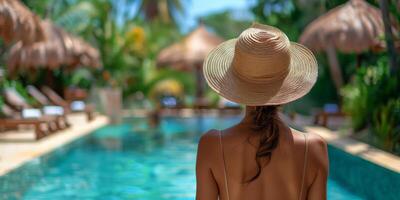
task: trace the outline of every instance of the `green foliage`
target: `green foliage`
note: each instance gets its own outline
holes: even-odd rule
[[[28,92],[25,87],[20,81],[16,80],[5,80],[2,87],[5,89],[7,88],[11,88],[15,89],[18,94],[21,95],[22,98],[26,100],[26,102],[30,105],[35,106],[39,104],[35,99],[28,94]]]
[[[4,110],[3,112],[4,101],[3,96],[0,95],[0,118],[5,117]]]
[[[251,21],[244,20],[234,19],[232,15],[232,12],[228,11],[224,11],[224,12],[212,14],[207,16],[203,18],[204,23],[215,31],[217,35],[222,37],[225,39],[231,39],[237,37],[240,33],[251,25]]]
[[[313,20],[335,7],[347,2],[347,0],[333,0],[325,1],[309,0],[305,1],[285,0],[257,0],[252,10],[255,17],[256,21],[278,27],[287,34],[291,41],[297,41],[305,27]],[[328,64],[325,54],[321,53],[317,55],[319,65],[319,75],[317,83],[310,93],[306,97],[294,102],[289,105],[290,109],[299,112],[307,113],[311,107],[320,106],[326,103],[338,102],[335,90],[333,86],[329,70],[327,70]],[[367,65],[375,64],[381,57],[386,57],[386,53],[379,53],[365,52],[359,55],[338,52],[338,57],[340,65],[344,74],[345,83],[350,81],[353,75],[356,71],[357,59],[360,61],[359,65]],[[369,111],[363,111],[362,101],[368,101],[361,98],[369,98],[362,95],[353,98],[360,98],[360,104],[355,103],[353,108],[360,107],[359,112],[361,114]],[[360,117],[360,122],[356,119],[354,124],[356,128],[364,127],[366,121]],[[399,15],[392,1],[391,8],[392,14]],[[370,3],[378,7],[378,2],[374,0],[367,0]],[[361,90],[362,94],[365,88],[350,88],[346,90]]]
[[[400,140],[399,142],[400,136],[400,98],[394,99],[389,100],[386,104],[378,106],[374,111],[372,125],[373,123],[374,132],[379,142],[381,147],[386,150],[391,151],[395,150],[396,145],[400,145]]]
[[[103,68],[94,72],[94,81],[89,77],[87,72],[77,71],[73,73],[66,73],[64,77],[67,85],[76,85],[87,88],[92,82],[101,87],[121,87],[125,97],[138,91],[146,92],[146,77],[154,76],[148,73],[156,73],[156,70],[148,70],[155,68],[155,58],[160,49],[174,41],[180,37],[178,30],[173,24],[164,23],[156,18],[150,24],[140,18],[135,18],[129,17],[130,10],[121,7],[117,1],[105,0],[80,1],[76,0],[66,1],[46,0],[47,6],[53,8],[50,16],[54,22],[68,31],[76,34],[84,38],[98,48],[103,66]],[[182,8],[178,1],[167,1],[173,3],[173,7]],[[124,1],[127,8],[132,3],[137,2],[132,0]],[[65,9],[57,9],[62,6]]]
[[[394,137],[398,137],[398,127],[400,123],[399,113],[399,104],[400,92],[399,94],[400,83],[399,78],[395,75],[391,75],[386,59],[380,59],[376,66],[363,67],[358,70],[353,81],[342,89],[343,103],[343,110],[351,115],[352,123],[352,128],[357,131],[372,125],[373,133],[378,140],[382,148],[389,150],[392,150],[393,144],[397,141]]]
[[[70,73],[66,74],[63,75],[64,81],[64,85],[76,87],[84,89],[90,89],[91,85],[94,80],[94,78],[92,74],[89,69],[85,68],[79,68]]]

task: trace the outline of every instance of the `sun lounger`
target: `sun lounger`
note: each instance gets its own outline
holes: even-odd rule
[[[46,86],[44,86],[41,91],[46,95],[51,102],[55,105],[63,107],[67,112],[82,112],[86,113],[88,121],[91,121],[94,117],[93,113],[95,108],[91,105],[89,105],[82,101],[74,101],[70,103],[65,100],[50,88]]]
[[[18,111],[22,113],[23,116],[25,114],[23,113],[28,113],[34,111],[34,106],[31,106],[15,89],[11,88],[5,88],[4,91],[4,96],[5,102],[6,102]],[[53,115],[45,114],[44,117],[49,118],[55,118],[57,121],[57,126],[59,130],[69,127],[69,123],[68,123],[65,115]],[[42,112],[39,114],[42,115]]]
[[[342,112],[337,104],[325,104],[323,110],[319,112],[315,115],[314,124],[316,125],[320,125],[326,127],[328,126],[329,119],[335,117],[344,117],[347,115],[343,112]]]
[[[46,115],[55,116],[59,116],[63,118],[64,120],[64,122],[67,127],[70,126],[66,118],[66,114],[65,109],[61,106],[54,105],[51,101],[34,86],[30,85],[28,85],[27,88],[28,93],[38,102],[41,104],[43,113]]]
[[[13,129],[17,129],[19,126],[24,125],[30,125],[34,127],[35,137],[38,140],[44,137],[57,130],[57,119],[53,117],[53,118],[49,117],[25,118],[24,119],[22,115],[15,111],[7,105],[6,104],[2,104],[1,110],[3,115],[0,119],[0,128],[4,130]]]

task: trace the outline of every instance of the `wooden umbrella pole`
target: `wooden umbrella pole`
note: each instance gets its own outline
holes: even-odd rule
[[[340,89],[343,85],[343,80],[342,71],[339,64],[335,47],[331,44],[329,44],[328,46],[327,44],[326,52],[328,57],[330,73],[331,73],[331,77],[334,82],[338,95],[340,91]]]
[[[356,69],[360,68],[362,63],[362,57],[361,53],[357,53],[356,58]]]

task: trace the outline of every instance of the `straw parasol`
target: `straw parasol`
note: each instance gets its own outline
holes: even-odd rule
[[[38,16],[34,14],[24,5],[18,0],[0,0],[0,37],[2,37],[7,44],[13,41],[17,41],[21,40],[24,44],[28,44],[36,41],[44,39],[44,34],[40,27],[40,20]]]
[[[195,30],[188,35],[181,41],[163,49],[158,55],[157,60],[157,66],[170,66],[174,67],[179,70],[189,71],[193,70],[193,67],[201,66],[204,59],[208,53],[222,42],[223,42],[223,39],[207,31],[207,30],[204,24],[200,24]]]
[[[378,37],[384,35],[384,25],[381,16],[381,11],[363,0],[350,0],[350,1],[331,10],[325,14],[319,17],[307,26],[300,38],[300,42],[314,51],[326,51],[330,65],[331,75],[337,89],[339,90],[343,84],[342,73],[337,59],[336,50],[337,49],[343,52],[349,52],[360,53],[365,50],[379,47],[382,43]]]
[[[101,64],[100,59],[100,55],[97,49],[96,49],[92,46],[84,41],[80,38],[71,35],[61,30],[60,29],[61,35],[61,39],[68,58],[68,59],[64,65],[67,65],[71,67],[75,67],[80,65],[84,66],[95,67],[99,67]]]
[[[200,106],[204,100],[202,99],[204,91],[205,83],[204,78],[202,72],[202,65],[203,61],[209,52],[221,43],[223,39],[207,31],[205,25],[201,23],[197,28],[188,35],[181,41],[163,49],[158,55],[157,60],[157,66],[170,66],[177,70],[186,71],[194,71],[196,78],[196,104]]]
[[[50,69],[58,68],[62,66],[75,67],[80,65],[96,67],[100,66],[99,55],[98,51],[82,40],[67,33],[55,26],[48,20],[45,20],[40,23],[41,28],[44,32],[46,39],[44,40],[34,42],[30,44],[25,44],[20,41],[11,47],[7,63],[10,71],[14,71],[20,68],[29,69],[35,69],[39,67]]]

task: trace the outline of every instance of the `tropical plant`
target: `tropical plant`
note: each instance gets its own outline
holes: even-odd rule
[[[251,25],[251,21],[247,20],[239,19],[235,19],[231,11],[224,11],[224,12],[212,14],[204,17],[202,19],[205,24],[209,27],[210,27],[215,31],[217,35],[222,37],[225,39],[230,39],[238,36],[243,30],[247,28]]]
[[[399,82],[397,76],[391,76],[390,70],[387,64],[387,59],[383,58],[378,62],[377,66],[363,67],[358,70],[352,82],[342,89],[343,103],[343,109],[351,115],[353,127],[356,130],[360,130],[370,123],[373,115],[373,110],[378,105],[386,104],[389,100],[398,96]]]
[[[373,115],[373,119],[372,123],[376,137],[378,138],[379,144],[382,148],[388,151],[394,151],[396,145],[400,145],[400,140],[399,142],[400,136],[400,98],[398,99],[393,99],[389,100],[386,104],[378,106],[374,111]]]
[[[125,6],[120,6],[120,2],[109,0],[94,0],[90,1],[68,0],[45,0],[43,5],[38,5],[32,2],[27,3],[38,7],[37,10],[50,17],[54,22],[68,31],[79,35],[94,44],[100,51],[103,68],[94,72],[95,83],[100,86],[117,86],[123,89],[124,97],[137,91],[142,91],[147,89],[146,83],[151,75],[145,73],[154,73],[154,60],[159,50],[164,46],[180,36],[176,27],[172,24],[164,23],[155,18],[150,24],[140,18],[134,19],[130,14],[130,10],[125,8],[130,7],[132,3],[138,3],[134,0],[127,0],[123,2]],[[82,82],[82,73],[78,74],[65,73],[66,83],[76,85],[79,78],[81,84],[87,84]],[[165,1],[172,5],[171,9],[180,7],[179,1]],[[142,5],[152,2],[143,0]],[[46,10],[51,10],[47,14],[43,13]]]
[[[176,20],[174,15],[181,14],[183,14],[184,10],[184,6],[180,0],[141,0],[140,3],[138,15],[141,14],[143,15],[145,20],[148,21],[160,20],[164,23],[171,23],[176,24]]]
[[[352,82],[350,83],[342,89],[343,103],[343,110],[351,115],[352,125],[355,132],[367,127],[371,127],[373,137],[377,139],[379,146],[387,150],[392,150],[398,141],[400,120],[399,113],[399,102],[400,96],[399,92],[400,84],[399,78],[396,74],[392,74],[386,58],[384,57],[378,61],[377,66],[363,67],[358,70]]]
[[[90,88],[92,85],[91,84],[94,80],[93,74],[91,73],[89,69],[85,68],[80,68],[66,74],[63,74],[64,84],[65,85],[72,87],[76,87],[84,89],[90,89]]]

